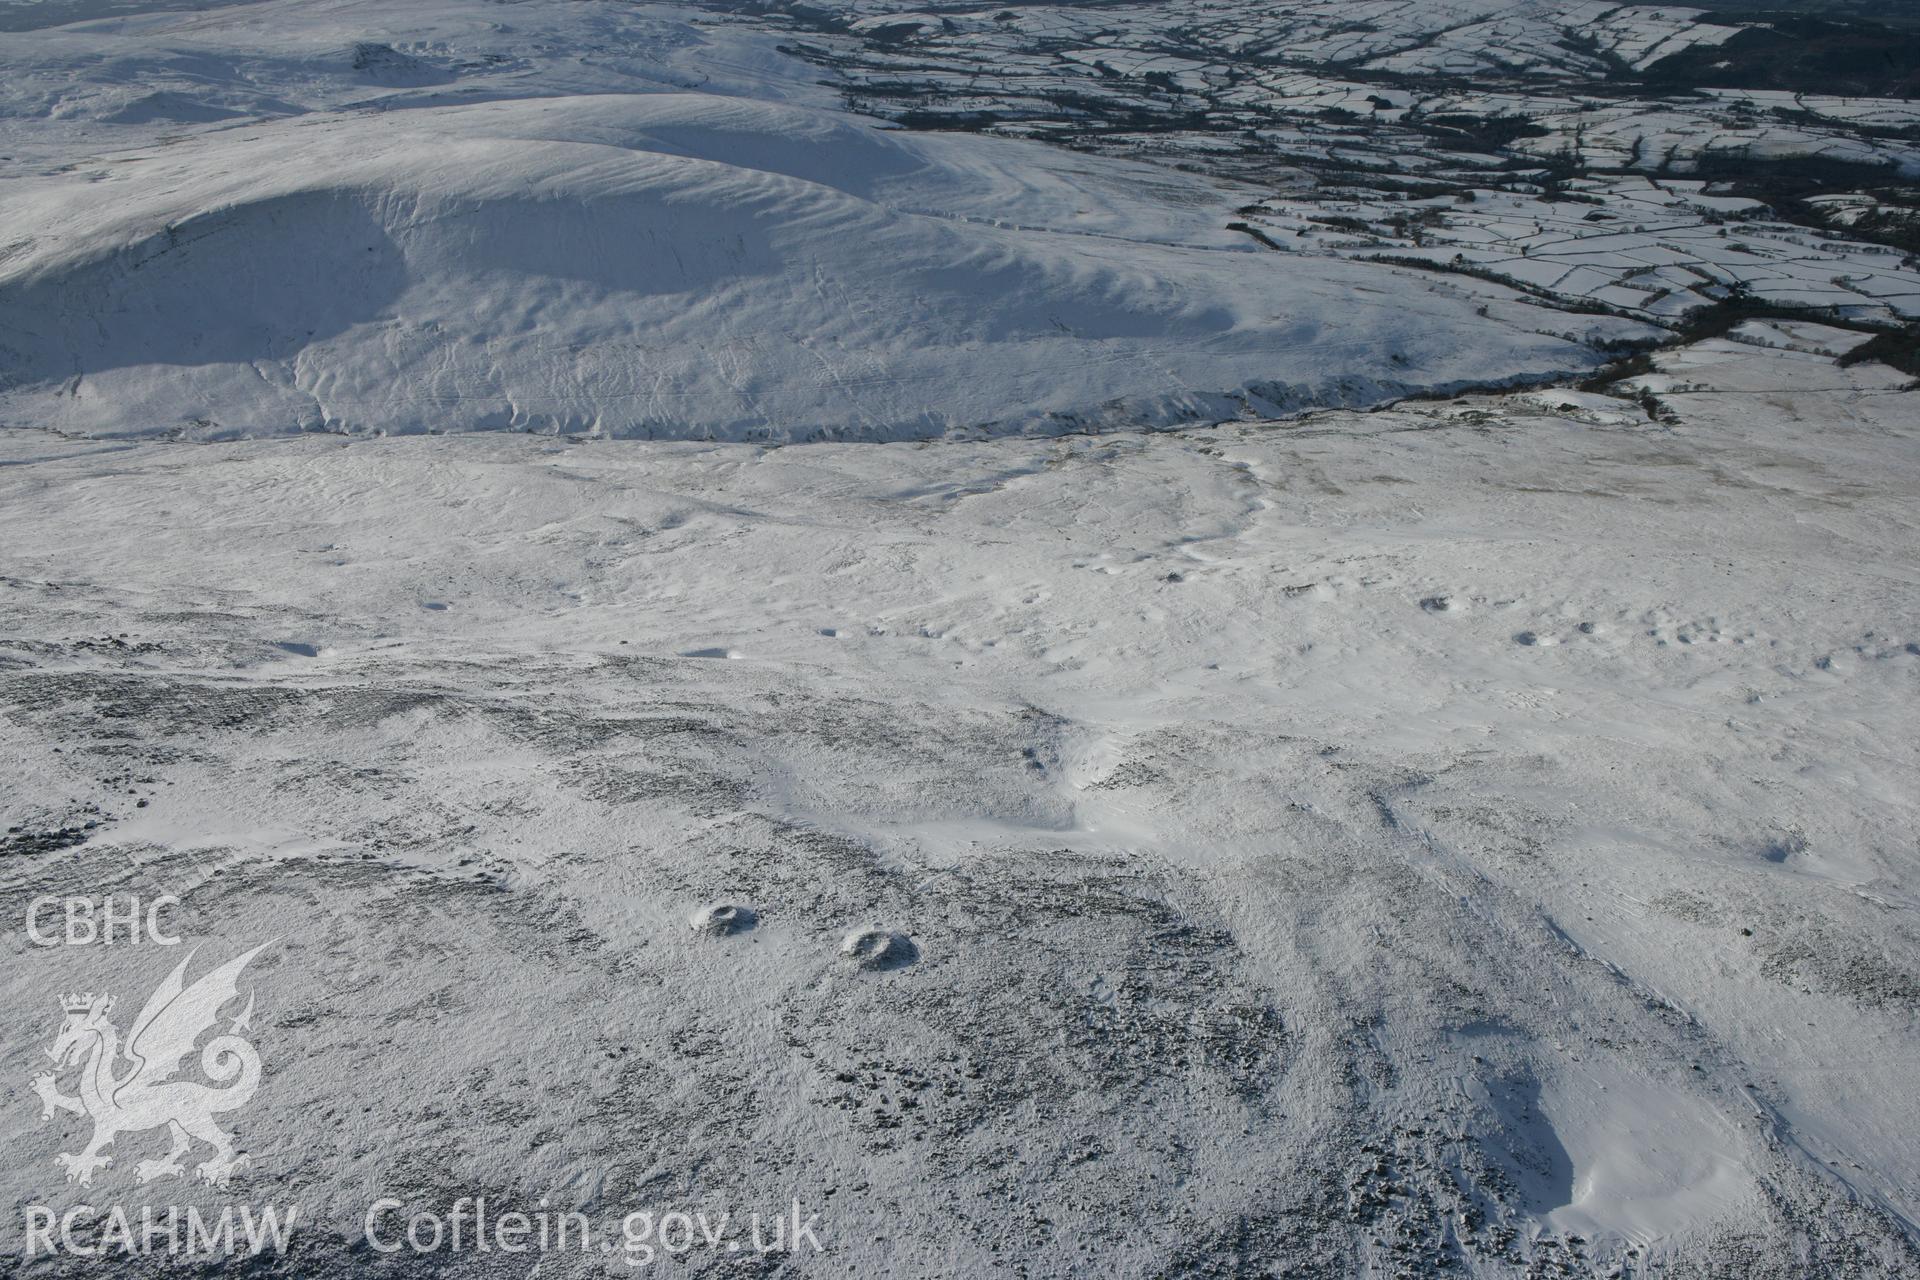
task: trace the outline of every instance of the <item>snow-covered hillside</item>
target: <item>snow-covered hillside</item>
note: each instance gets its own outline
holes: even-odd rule
[[[42,1277],[397,1277],[784,1276],[1903,1280],[1920,1273],[1920,746],[1920,328],[1920,115],[1889,96],[1907,48],[1882,29],[1576,0],[1167,0],[1167,4],[641,3],[627,0],[0,0],[0,1056],[0,1273]],[[143,1220],[295,1209],[292,1245],[224,1259],[140,1236]],[[515,1252],[474,1233],[503,1214],[576,1216],[587,1237]],[[1884,69],[1834,59],[1885,34]],[[779,1249],[745,1222],[789,1213]]]
[[[630,74],[617,92],[553,94],[541,66],[504,76],[464,43],[375,57],[349,37],[378,7],[299,0],[86,35],[71,29],[13,37],[27,70],[10,103],[36,158],[10,175],[0,205],[11,244],[0,273],[3,418],[85,434],[223,436],[310,430],[408,432],[490,428],[694,438],[911,438],[976,427],[997,432],[1182,422],[1377,401],[1420,390],[1579,371],[1600,359],[1586,343],[1645,332],[1628,322],[1540,315],[1492,289],[1463,289],[1375,266],[1277,260],[1224,227],[1246,190],[1007,140],[896,134],[827,107],[665,89],[662,79],[694,80],[718,54],[689,28],[656,80]],[[300,62],[320,106],[247,98],[231,81],[258,86],[269,74],[233,50],[240,34],[319,23],[327,42]],[[233,59],[218,90],[155,89],[146,67],[176,67],[189,56]],[[139,49],[103,63],[73,51]],[[456,5],[436,21],[473,23]]]
[[[1920,276],[1898,250],[1809,203],[1818,232],[1781,224],[1759,194],[1661,180],[1735,154],[1920,170],[1900,109],[1863,99],[1770,99],[1579,96],[1608,66],[1633,70],[1736,32],[1683,10],[1433,3],[1374,5],[1360,27],[1343,6],[1306,3],[1273,10],[1031,7],[1017,13],[753,12],[533,0],[492,17],[452,0],[394,8],[367,0],[279,0],[174,13],[116,4],[88,22],[8,8],[0,102],[9,148],[0,158],[0,421],[92,435],[210,438],[295,432],[434,432],[494,428],[625,436],[788,440],[1022,433],[1212,421],[1578,373],[1728,292],[1885,323],[1916,313]],[[846,106],[969,127],[984,118],[1111,154],[1087,155],[998,135],[893,132]],[[1556,179],[1533,166],[1553,160],[1651,169],[1646,178]],[[1903,197],[1878,189],[1840,197],[1876,209]],[[1370,110],[1367,128],[1300,122]],[[1525,91],[1459,78],[1527,74]]]
[[[275,937],[255,1035],[271,1071],[244,1129],[254,1163],[229,1195],[308,1207],[302,1276],[358,1274],[360,1214],[382,1194],[445,1213],[461,1194],[577,1207],[605,1227],[636,1207],[818,1210],[824,1251],[789,1268],[814,1275],[1912,1275],[1916,1177],[1915,717],[1920,641],[1911,577],[1920,411],[1883,365],[1832,366],[1832,332],[1754,328],[1674,357],[1647,377],[1671,421],[1611,398],[1556,391],[1156,435],[790,448],[487,437],[106,445],[17,431],[0,438],[6,823],[0,906],[71,884],[184,899],[177,926],[215,957]],[[25,1089],[63,988],[142,992],[176,957],[150,948],[34,949],[9,930],[0,1134],[8,1195],[60,1206],[151,1198],[123,1174],[64,1188],[52,1159],[77,1130],[43,1121]],[[908,938],[894,967],[866,971],[839,952],[847,932],[873,926]],[[703,937],[686,922],[716,900],[751,909],[753,928]],[[607,1274],[601,1262],[547,1255],[540,1276]],[[491,1275],[471,1254],[402,1262]],[[725,1258],[694,1252],[693,1274],[734,1275]]]

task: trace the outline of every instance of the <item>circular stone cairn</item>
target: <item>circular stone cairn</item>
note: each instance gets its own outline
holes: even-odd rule
[[[840,947],[840,954],[862,969],[883,969],[899,967],[911,963],[917,956],[917,949],[909,938],[902,934],[881,927],[853,929],[844,937]]]
[[[720,902],[702,907],[693,913],[689,921],[690,927],[697,933],[708,936],[723,936],[749,930],[757,921],[757,915],[751,908],[731,903]]]

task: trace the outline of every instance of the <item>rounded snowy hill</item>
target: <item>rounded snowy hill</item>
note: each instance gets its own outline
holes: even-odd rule
[[[1000,138],[901,134],[828,109],[709,93],[591,93],[450,104],[401,92],[406,109],[320,110],[157,135],[155,125],[91,121],[86,137],[139,144],[12,180],[0,206],[12,243],[0,266],[0,421],[89,434],[253,435],[309,430],[391,433],[503,428],[642,436],[743,439],[912,438],[972,429],[1017,432],[1174,423],[1384,401],[1414,391],[1551,374],[1594,364],[1588,340],[1631,330],[1620,322],[1544,314],[1500,295],[1380,266],[1276,253],[1229,229],[1236,194],[1197,177]]]

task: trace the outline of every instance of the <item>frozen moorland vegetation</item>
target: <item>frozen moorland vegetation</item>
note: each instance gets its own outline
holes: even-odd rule
[[[669,1275],[1874,1278],[1920,1275],[1920,746],[1920,396],[1920,123],[1913,28],[1811,0],[1774,15],[1545,0],[981,5],[275,1],[0,0],[0,1012],[0,1270],[25,1276],[630,1276],[626,1215],[680,1211],[734,1224],[644,1260]],[[166,1112],[73,1083],[87,1032],[126,1031],[128,1073],[149,1069],[143,1000],[256,949],[211,1045],[181,1085],[258,1057],[247,1103],[170,1155]],[[35,1248],[34,1215],[297,1206],[284,1252]],[[577,1213],[597,1243],[535,1253],[375,1246],[368,1206],[441,1215],[481,1197],[498,1213]],[[61,945],[66,899],[156,902],[183,945]],[[746,1249],[744,1220],[798,1203],[820,1248]]]

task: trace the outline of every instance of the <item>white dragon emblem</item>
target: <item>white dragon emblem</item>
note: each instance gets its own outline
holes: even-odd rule
[[[139,1182],[180,1175],[195,1138],[215,1148],[213,1154],[195,1168],[199,1179],[222,1187],[248,1161],[214,1120],[215,1115],[240,1108],[251,1099],[259,1083],[262,1065],[254,1047],[237,1033],[250,1028],[253,995],[225,1033],[217,1035],[200,1050],[200,1069],[222,1088],[174,1078],[204,1032],[215,1028],[221,1006],[238,996],[237,978],[264,943],[184,986],[190,955],[155,989],[132,1024],[123,1051],[118,1030],[108,1017],[114,1001],[91,994],[61,997],[66,1017],[48,1053],[60,1071],[79,1064],[78,1095],[60,1093],[54,1071],[37,1075],[31,1084],[43,1103],[43,1119],[52,1118],[56,1109],[89,1116],[94,1123],[93,1137],[82,1152],[57,1154],[69,1182],[90,1186],[95,1170],[113,1162],[105,1152],[118,1135],[167,1126],[173,1145],[164,1158],[140,1160],[134,1169]]]

